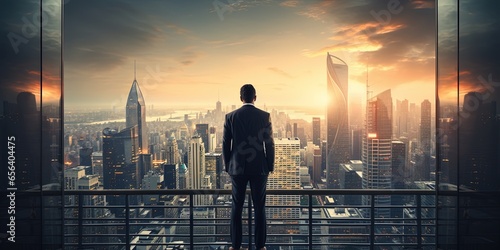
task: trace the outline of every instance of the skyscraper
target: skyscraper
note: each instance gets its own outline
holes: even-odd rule
[[[453,166],[460,166],[458,172],[459,177],[458,181],[463,187],[477,191],[500,190],[499,161],[499,141],[500,121],[497,109],[497,103],[480,99],[482,93],[474,92],[468,92],[463,98],[463,107],[459,114],[459,122],[461,117],[463,118],[458,131],[458,145],[451,144],[452,146],[450,151],[459,152],[458,156],[450,156],[450,168]]]
[[[178,144],[176,139],[173,135],[169,137],[166,143],[166,163],[171,164],[176,164],[180,163],[180,156],[178,146]]]
[[[300,140],[297,138],[280,138],[275,140],[275,170],[272,175],[269,175],[267,185],[268,189],[300,189],[300,182],[299,169],[301,160],[300,157]],[[267,204],[272,205],[287,205],[294,206],[300,204],[300,195],[269,195],[267,198]],[[299,209],[268,208],[267,210],[270,218],[299,218]]]
[[[351,131],[351,159],[361,160],[362,142],[362,131],[363,133],[362,129],[355,129]]]
[[[207,124],[196,124],[196,132],[199,137],[201,137],[204,147],[205,153],[209,152],[209,125]]]
[[[166,164],[162,164],[163,168],[164,178],[164,188],[169,189],[179,189],[179,173],[178,175],[179,169],[179,164],[174,164],[164,163]]]
[[[92,162],[91,159],[91,155],[93,151],[93,149],[92,148],[84,147],[85,148],[80,148],[79,152],[80,160],[80,164],[78,165],[85,166],[91,166]],[[88,174],[92,174],[90,173],[85,173]]]
[[[218,189],[224,188],[224,184],[229,180],[229,176],[224,170],[223,164],[222,155],[221,153],[216,153],[212,152],[210,153],[206,153],[205,156],[205,161],[207,174],[211,176],[212,186],[213,188]]]
[[[126,189],[137,188],[137,180],[139,172],[137,164],[138,158],[138,146],[139,142],[138,139],[137,126],[132,126],[119,132],[115,129],[105,128],[103,131],[103,183],[104,189]]]
[[[312,120],[312,139],[314,144],[318,146],[321,146],[321,141],[320,137],[321,133],[320,128],[320,118],[318,117],[313,117]]]
[[[214,152],[216,147],[217,147],[217,140],[216,127],[211,127],[209,128],[208,141],[208,152]]]
[[[409,109],[409,103],[407,99],[406,99],[402,101],[401,102],[399,106],[398,104],[397,111],[398,116],[397,119],[397,123],[396,125],[398,129],[397,132],[397,136],[398,138],[402,136],[408,136],[409,124]]]
[[[346,63],[339,58],[327,53],[327,91],[328,99],[326,119],[327,133],[327,160],[326,164],[327,176],[327,188],[339,188],[338,180],[339,164],[346,163],[349,159],[349,152],[350,148],[349,143],[348,105],[348,67]]]
[[[159,174],[153,171],[148,171],[150,172],[145,173],[145,175],[141,177],[142,181],[141,185],[141,189],[146,190],[156,190],[158,189],[158,185],[160,182],[161,178]],[[159,195],[143,195],[142,197],[144,204],[149,205],[155,204],[157,203],[159,199]]]
[[[193,189],[210,189],[211,185],[210,177],[206,173],[205,156],[205,152],[204,145],[201,138],[195,135],[191,139],[189,143],[188,151],[188,155],[189,183],[188,188]],[[208,205],[208,196],[204,195],[198,195],[194,197],[194,201],[192,201],[194,205]]]
[[[137,131],[139,142],[138,148],[139,152],[143,154],[147,154],[149,149],[148,136],[146,124],[146,108],[144,99],[138,83],[134,75],[134,80],[129,93],[126,106],[126,127],[129,128],[133,126],[137,126]]]
[[[389,89],[368,100],[367,104],[366,123],[366,131],[363,140],[363,145],[362,160],[363,164],[362,189],[391,189],[392,167],[391,159],[392,151],[392,103],[391,90]],[[385,196],[380,195],[375,197],[375,205],[390,205],[391,199],[389,195]],[[376,216],[390,217],[390,210],[388,209],[376,209]],[[372,202],[369,196],[362,196],[363,205],[368,205]]]
[[[312,178],[312,179],[315,184],[321,183],[321,178],[322,174],[321,165],[322,162],[321,149],[318,147],[314,149],[313,157]]]
[[[405,189],[405,181],[409,180],[409,175],[406,171],[407,154],[406,145],[403,141],[392,141],[392,188],[395,189]],[[393,195],[391,198],[391,204],[400,207],[398,208],[391,208],[391,218],[398,218],[402,217],[403,211],[401,207],[404,203],[404,196],[398,195]]]
[[[421,104],[421,108],[420,131],[420,145],[423,155],[423,160],[419,170],[418,171],[419,175],[419,179],[426,181],[430,180],[431,150],[431,105],[430,101],[426,99]]]
[[[91,155],[91,161],[92,173],[99,176],[99,178],[102,182],[103,170],[103,156],[102,151],[100,152],[93,152]]]

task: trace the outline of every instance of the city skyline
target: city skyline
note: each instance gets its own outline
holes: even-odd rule
[[[65,7],[65,107],[120,107],[126,98],[122,91],[133,76],[133,62],[137,60],[137,79],[149,104],[156,106],[211,105],[217,100],[226,105],[239,104],[238,89],[243,83],[252,83],[257,87],[257,105],[291,105],[307,107],[321,107],[326,105],[324,65],[323,56],[329,52],[345,61],[350,67],[349,92],[353,100],[366,99],[367,72],[371,87],[369,91],[378,92],[386,88],[392,88],[395,98],[411,91],[411,103],[434,97],[434,32],[423,28],[422,20],[434,20],[433,2],[413,3],[399,6],[401,11],[384,20],[387,6],[377,3],[330,1],[307,2],[303,1],[239,1],[231,6],[233,11],[216,10],[211,0],[183,3],[179,1],[134,3],[129,1],[117,2],[87,2],[75,1]],[[194,21],[176,13],[179,8],[190,16],[197,16]],[[86,20],[87,13],[97,14],[97,20]],[[414,31],[420,32],[419,36],[408,36]],[[93,86],[107,86],[96,91]],[[418,23],[413,20],[415,16],[421,17]]]

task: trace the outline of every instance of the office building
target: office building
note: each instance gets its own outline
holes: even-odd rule
[[[425,181],[431,181],[430,173],[431,175],[431,114],[431,104],[429,100],[424,100],[421,104],[420,130],[420,146],[422,153],[422,160],[418,170],[417,168],[418,180]]]
[[[208,141],[208,152],[215,152],[215,150],[217,146],[217,138],[216,129],[215,127],[211,127],[209,128]]]
[[[376,96],[369,99],[367,103],[366,130],[363,141],[362,163],[363,161],[362,189],[390,189],[392,178],[392,163],[391,159],[392,151],[392,103],[391,90],[389,89]],[[370,196],[363,196],[363,205],[369,205],[374,201],[376,205],[391,205],[391,195],[379,195],[372,201]],[[375,217],[390,217],[390,212],[389,208],[376,210]]]
[[[409,128],[409,103],[407,99],[402,100],[404,101],[397,101],[396,109],[397,113],[396,122],[396,129],[397,127],[396,133],[396,137],[398,138],[402,136],[408,136]]]
[[[205,153],[209,152],[209,125],[207,124],[196,124],[196,133],[201,139],[204,146]]]
[[[104,189],[138,189],[137,183],[139,178],[138,161],[139,156],[137,126],[133,126],[125,129],[119,132],[115,129],[105,128],[103,131],[103,185]],[[107,200],[110,205],[124,204],[123,196],[119,197],[118,195],[113,196],[109,195]],[[115,208],[114,213],[118,212]]]
[[[312,120],[312,139],[314,144],[318,146],[321,146],[321,121],[319,117],[313,117]]]
[[[85,168],[82,166],[79,166],[71,168],[65,170],[64,173],[64,189],[67,190],[73,190],[78,189],[78,183],[79,179],[86,175],[85,172]]]
[[[166,160],[165,158],[166,163],[171,164],[176,164],[180,163],[180,155],[178,147],[178,145],[175,135],[174,137],[173,134],[168,137],[165,148],[166,156]]]
[[[354,164],[348,163],[344,163],[340,165],[339,179],[340,189],[362,189],[362,171],[357,170]],[[338,197],[338,204],[347,205],[361,205],[361,195],[342,195]]]
[[[322,172],[321,165],[322,162],[321,149],[318,147],[314,149],[313,157],[312,176],[311,178],[313,183],[317,184],[322,182],[321,181]]]
[[[230,178],[226,171],[225,173],[223,164],[222,155],[221,153],[206,153],[205,155],[206,173],[208,176],[209,174],[212,181],[212,189],[220,189],[224,187],[224,184],[230,182]]]
[[[165,189],[179,189],[179,176],[180,178],[179,169],[179,164],[173,164],[166,163],[162,164],[164,176],[164,185],[163,185]]]
[[[362,152],[362,143],[363,133],[362,129],[353,129],[351,132],[351,159],[355,159],[360,160],[361,158]]]
[[[79,165],[84,166],[92,166],[91,155],[93,151],[93,148],[89,147],[83,147],[85,148],[80,148],[79,152],[79,156],[80,160]],[[85,174],[89,175],[93,173],[89,172]],[[91,171],[91,169],[89,170]]]
[[[144,190],[155,190],[159,189],[160,186],[162,181],[161,175],[152,171],[148,171],[144,176],[143,175],[141,189]],[[159,199],[159,195],[143,195],[142,197],[145,205],[157,204],[157,203]]]
[[[179,181],[178,188],[181,189],[185,189],[189,188],[188,185],[189,171],[186,165],[187,164],[182,163],[179,167]]]
[[[406,182],[409,182],[410,179],[408,174],[405,170],[406,168],[407,156],[407,152],[405,143],[401,141],[392,141],[392,188],[395,189],[402,189],[406,188]],[[404,196],[400,195],[392,195],[391,200],[391,204],[395,206],[402,206],[404,203]],[[402,218],[403,209],[401,208],[391,208],[391,218]]]
[[[152,226],[141,229],[137,236],[134,236],[130,242],[131,249],[138,250],[155,250],[164,249],[160,247],[163,246],[167,243],[167,238],[160,235],[165,235],[167,232],[165,227],[159,226]]]
[[[274,140],[275,144],[275,163],[273,175],[269,175],[267,187],[269,189],[300,189],[300,177],[299,173],[300,161],[300,140],[297,138],[277,138]],[[300,205],[300,195],[267,195],[267,204],[272,205]],[[299,209],[266,208],[269,218],[299,218]]]
[[[99,152],[92,152],[91,156],[91,160],[92,174],[98,175],[102,183],[103,169],[103,156],[102,151]]]
[[[349,136],[348,109],[348,67],[346,63],[339,58],[327,53],[327,89],[328,101],[326,117],[327,137],[327,152],[326,156],[327,188],[339,188],[338,178],[339,164],[346,163],[349,159],[349,149],[350,151]]]
[[[211,189],[211,183],[210,176],[206,173],[205,154],[205,148],[201,137],[196,135],[191,138],[189,144],[188,153],[188,157],[187,166],[189,170],[188,188],[193,189]],[[196,206],[205,205],[209,205],[211,200],[208,196],[204,195],[195,195],[193,203]]]

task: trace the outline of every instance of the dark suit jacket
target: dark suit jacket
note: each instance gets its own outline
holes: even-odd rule
[[[225,167],[225,171],[232,175],[267,175],[274,170],[274,161],[275,153],[272,127],[269,113],[261,110],[252,105],[244,105],[236,110],[227,114],[225,120],[223,136],[223,155]]]

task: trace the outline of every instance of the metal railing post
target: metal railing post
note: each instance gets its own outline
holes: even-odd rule
[[[194,203],[194,196],[191,192],[191,194],[189,194],[189,201],[190,213],[189,228],[190,233],[189,238],[190,236],[190,241],[189,246],[190,244],[190,249],[194,249]]]
[[[417,248],[420,249],[421,249],[422,245],[422,225],[421,218],[422,220],[421,209],[421,195],[416,195],[417,201],[416,213],[417,219]]]
[[[83,196],[84,195],[80,194],[78,196],[78,248],[81,249],[82,249],[83,235]]]
[[[370,195],[371,199],[370,220],[371,227],[370,228],[370,249],[374,249],[375,243],[375,195],[373,194]]]
[[[252,241],[252,199],[251,194],[248,194],[248,232],[248,249],[251,249]]]
[[[313,236],[312,229],[313,231],[313,226],[312,221],[313,217],[312,210],[313,209],[312,194],[309,194],[308,196],[309,202],[308,206],[309,214],[309,224],[308,222],[309,230],[309,250],[312,250],[313,246],[312,242]]]
[[[125,196],[125,240],[126,248],[127,250],[130,249],[130,213],[129,200],[129,196],[127,193]]]

